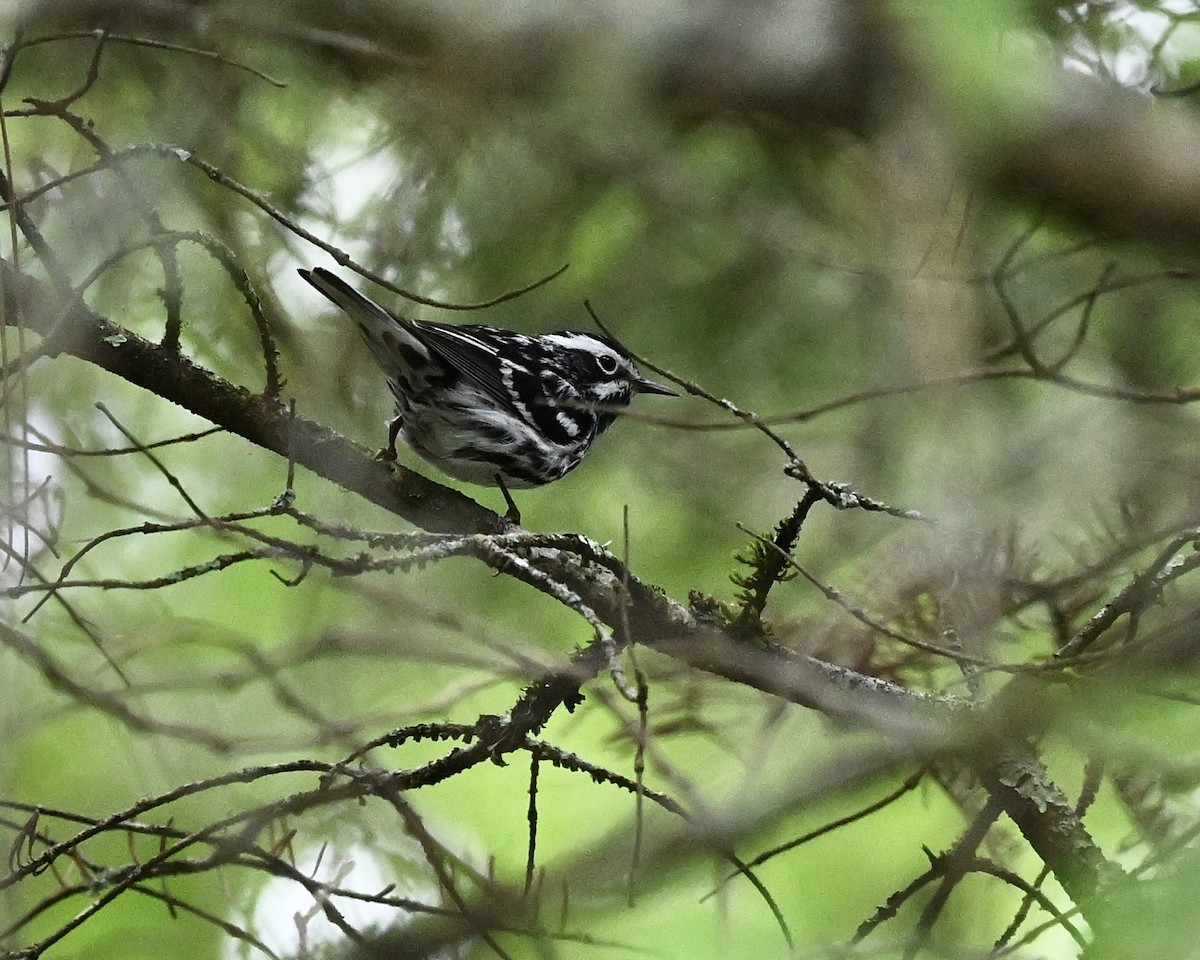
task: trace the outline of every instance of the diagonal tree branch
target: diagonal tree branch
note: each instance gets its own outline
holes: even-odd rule
[[[741,641],[627,571],[582,563],[558,550],[533,548],[527,561],[543,575],[569,588],[627,643],[638,643],[698,669],[889,737],[917,757],[950,753],[972,767],[1075,901],[1086,902],[1120,872],[1098,850],[1073,808],[1064,801],[1033,755],[1013,761],[985,715],[958,701],[930,696],[768,643]],[[28,329],[43,336],[35,363],[62,354],[81,358],[152,392],[375,503],[414,524],[434,532],[493,534],[509,529],[504,520],[467,497],[405,469],[375,461],[368,451],[313,421],[293,416],[284,403],[232,384],[175,353],[140,338],[77,301],[65,303],[49,286],[0,262],[0,280],[7,289],[0,303],[15,304]],[[575,654],[570,667],[535,680],[509,717],[498,722],[495,738],[446,757],[447,764],[469,764],[519,748],[560,706],[578,703],[578,689],[610,664],[610,652],[597,641]],[[4,315],[3,324],[16,324],[18,316]]]

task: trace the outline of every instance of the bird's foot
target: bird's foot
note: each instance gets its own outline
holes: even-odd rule
[[[503,518],[510,524],[516,526],[521,526],[521,514],[510,494],[500,475],[496,474],[495,479],[500,490],[504,497],[508,508]]]

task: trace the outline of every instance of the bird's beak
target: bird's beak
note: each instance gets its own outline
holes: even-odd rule
[[[676,391],[664,385],[648,379],[642,378],[637,378],[633,384],[635,392],[656,394],[679,397],[679,395]]]

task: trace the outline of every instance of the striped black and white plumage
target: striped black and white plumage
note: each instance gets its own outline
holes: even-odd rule
[[[397,415],[391,426],[389,450],[393,453],[396,436],[449,476],[472,483],[517,488],[535,487],[561,478],[579,464],[598,435],[608,428],[636,392],[675,395],[671,389],[642,377],[631,360],[606,338],[568,330],[535,337],[484,325],[452,325],[401,318],[367,298],[329,271],[318,268],[299,274],[354,319],[396,397]]]

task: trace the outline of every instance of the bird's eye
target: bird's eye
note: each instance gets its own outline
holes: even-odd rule
[[[618,361],[616,357],[608,354],[600,354],[596,356],[596,363],[601,373],[605,375],[612,375],[616,373],[618,368]]]

